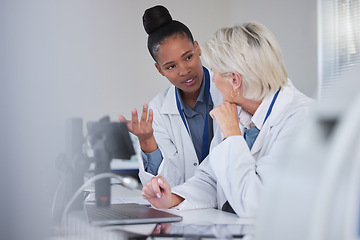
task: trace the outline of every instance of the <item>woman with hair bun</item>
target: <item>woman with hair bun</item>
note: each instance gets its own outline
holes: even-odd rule
[[[222,97],[210,79],[210,73],[201,63],[201,50],[198,42],[194,40],[190,30],[181,22],[173,20],[168,10],[163,6],[158,5],[145,10],[143,17],[144,28],[148,35],[148,49],[155,62],[156,69],[171,82],[172,86],[156,96],[148,105],[143,106],[140,122],[135,108],[132,112],[131,120],[127,120],[120,114],[119,121],[126,121],[130,131],[138,137],[141,149],[141,154],[139,174],[140,180],[144,184],[153,177],[157,175],[164,176],[172,187],[181,184],[194,175],[195,170],[202,161],[208,155],[210,143],[214,134],[215,125],[209,113],[213,108],[222,102]]]

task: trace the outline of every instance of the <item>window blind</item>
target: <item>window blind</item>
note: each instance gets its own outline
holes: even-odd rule
[[[340,78],[344,73],[353,67],[360,65],[360,0],[318,0],[318,41],[319,50],[318,55],[319,77],[319,91],[318,95],[320,100],[328,91]]]

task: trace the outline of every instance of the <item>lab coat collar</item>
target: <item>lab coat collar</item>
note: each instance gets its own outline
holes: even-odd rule
[[[176,89],[175,86],[171,86],[168,90],[164,99],[163,104],[160,111],[162,115],[163,114],[173,114],[180,115],[180,114],[177,108],[176,98],[175,93]],[[180,103],[184,104],[181,99],[180,102]],[[182,109],[184,109],[182,105],[181,104]],[[211,101],[212,100],[208,101],[211,102]]]
[[[267,94],[269,95],[265,96],[263,100],[255,112],[251,119],[251,120],[260,131],[262,127],[268,110],[270,106],[272,100],[274,96],[274,94]]]
[[[163,114],[175,114],[180,115],[176,106],[175,87],[173,84],[172,86],[170,86],[167,92],[162,105],[161,108],[160,113]]]
[[[284,86],[286,87],[282,87],[277,98],[270,115],[263,126],[263,123],[268,109],[275,93],[266,96],[253,116],[252,120],[255,124],[260,130],[259,134],[257,137],[251,150],[251,153],[254,154],[259,151],[262,147],[265,139],[268,135],[271,128],[276,125],[281,121],[282,117],[288,109],[288,105],[292,100],[294,96],[292,91],[289,91],[289,86]]]

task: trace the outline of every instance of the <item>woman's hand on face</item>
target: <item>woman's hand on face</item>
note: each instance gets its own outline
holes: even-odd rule
[[[141,147],[144,152],[151,152],[157,149],[157,146],[153,133],[152,123],[153,119],[153,112],[151,108],[148,112],[148,105],[144,103],[142,113],[139,123],[137,110],[135,109],[132,110],[132,117],[131,121],[126,119],[124,116],[120,115],[118,117],[119,121],[128,123],[127,124],[127,126],[130,132],[137,136],[139,140]]]
[[[157,208],[164,209],[170,208],[179,204],[183,199],[176,195],[171,193],[171,189],[170,187],[163,177],[159,176],[155,177],[154,177],[145,184],[142,190],[142,196],[146,198],[153,206]]]
[[[211,112],[210,110],[210,115],[217,123],[225,138],[235,135],[241,135],[241,129],[240,131],[238,116],[237,107],[234,103],[225,102],[214,108]]]

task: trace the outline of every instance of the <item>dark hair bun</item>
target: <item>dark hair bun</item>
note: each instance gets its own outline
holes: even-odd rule
[[[168,10],[168,9],[163,6],[159,5],[153,7],[146,10],[145,11],[143,17],[143,24],[145,31],[149,34],[150,34],[162,26],[172,21],[172,18]]]

